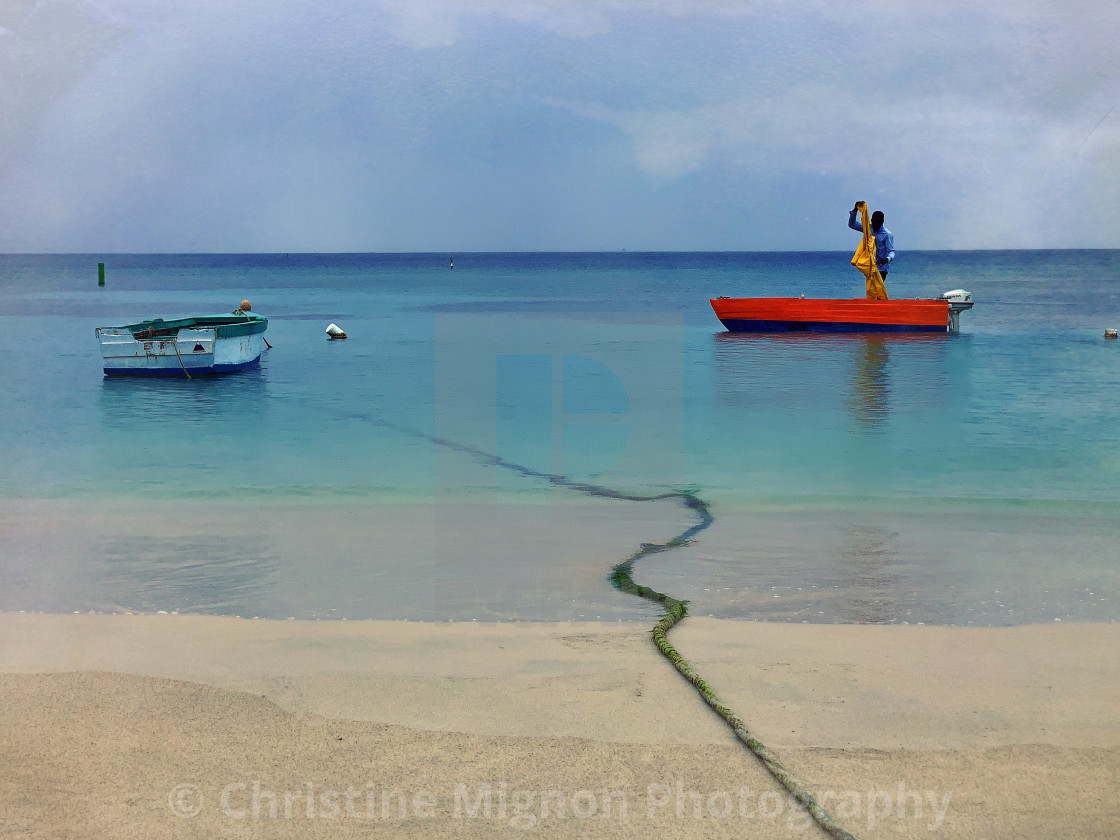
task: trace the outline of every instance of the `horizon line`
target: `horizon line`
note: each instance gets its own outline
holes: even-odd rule
[[[626,249],[608,250],[486,250],[330,251],[66,251],[0,251],[0,257],[63,256],[262,256],[442,256],[469,255],[619,255],[623,254],[640,255],[668,254],[679,255],[710,254],[823,254],[846,253],[852,249],[779,249],[761,250],[739,249],[679,249],[657,250]],[[904,254],[935,253],[1063,252],[1082,251],[1119,251],[1120,246],[1087,246],[1083,247],[995,248],[914,248],[899,252]]]

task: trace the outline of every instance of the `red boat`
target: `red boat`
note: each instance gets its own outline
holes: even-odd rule
[[[728,330],[751,332],[780,332],[799,331],[834,332],[957,332],[959,325],[959,313],[974,306],[969,292],[955,289],[936,299],[875,300],[865,299],[743,298],[722,297],[710,300],[715,314]]]
[[[947,292],[936,299],[915,299],[889,300],[884,281],[877,266],[876,246],[865,202],[859,201],[852,211],[862,213],[862,240],[850,263],[866,277],[866,299],[736,298],[722,297],[709,300],[716,315],[728,330],[740,332],[785,332],[798,331],[858,333],[869,332],[913,332],[942,333],[959,331],[959,313],[973,306],[971,294],[962,289]]]

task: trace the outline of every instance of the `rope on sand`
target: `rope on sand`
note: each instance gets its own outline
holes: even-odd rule
[[[645,556],[689,544],[693,536],[709,526],[713,520],[705,502],[692,494],[681,492],[679,496],[700,518],[700,522],[677,537],[663,544],[645,543],[631,557],[613,567],[610,582],[619,591],[638,596],[659,604],[666,613],[651,632],[654,644],[684,678],[693,685],[704,700],[729,725],[736,736],[758,759],[773,777],[809,814],[824,832],[837,840],[855,840],[853,835],[841,827],[767,747],[752,734],[740,718],[720,700],[712,689],[668,640],[667,633],[687,616],[687,603],[636,583],[631,576],[634,564]]]
[[[667,633],[687,616],[687,603],[636,583],[632,576],[634,564],[645,556],[689,545],[695,536],[710,526],[714,520],[705,502],[693,493],[681,490],[649,495],[629,494],[598,485],[574,481],[564,476],[538,471],[468,445],[424,433],[366,415],[355,415],[359,419],[392,429],[471,456],[492,465],[592,496],[639,502],[677,499],[697,516],[698,522],[666,543],[643,543],[633,555],[613,567],[609,579],[614,588],[621,592],[637,596],[658,604],[664,609],[665,615],[651,631],[652,640],[659,650],[686,680],[693,685],[704,700],[731,728],[735,735],[756,757],[773,777],[807,812],[824,832],[836,840],[857,840],[852,834],[839,826],[831,816],[763,743],[753,736],[739,717],[721,701],[710,687],[668,640]]]

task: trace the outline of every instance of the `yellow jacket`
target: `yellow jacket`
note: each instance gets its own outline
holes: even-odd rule
[[[863,273],[866,279],[866,298],[870,300],[887,300],[888,296],[883,279],[876,266],[876,244],[875,237],[871,234],[869,218],[865,202],[861,201],[856,204],[856,209],[862,214],[862,236],[861,241],[850,263]]]

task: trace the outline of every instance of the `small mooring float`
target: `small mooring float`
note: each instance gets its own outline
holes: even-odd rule
[[[851,262],[866,278],[867,293],[865,299],[807,299],[803,297],[757,298],[718,297],[709,300],[715,315],[728,330],[736,332],[817,332],[840,333],[915,332],[958,333],[960,313],[973,307],[972,295],[964,289],[951,290],[933,299],[888,299],[884,282],[876,266],[876,243],[871,231],[865,202],[858,202],[856,208],[862,215],[862,241]]]
[[[187,376],[229,373],[259,366],[262,352],[269,346],[265,337],[268,321],[265,317],[252,312],[249,301],[242,301],[241,306],[231,314],[198,316],[169,320],[158,318],[115,327],[98,327],[96,333],[101,350],[104,375]]]

